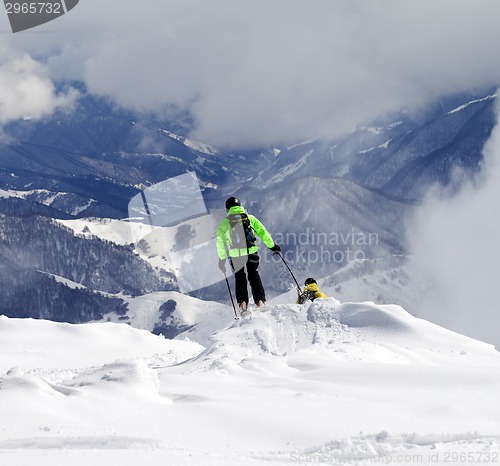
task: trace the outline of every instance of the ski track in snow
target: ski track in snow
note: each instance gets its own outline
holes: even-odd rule
[[[170,341],[119,323],[75,325],[0,317],[0,405],[2,420],[0,427],[0,465],[105,464],[112,460],[123,466],[141,464],[243,465],[314,464],[359,465],[378,464],[493,464],[500,461],[500,418],[498,398],[500,391],[500,354],[490,345],[462,336],[410,315],[398,306],[339,302],[331,298],[304,305],[275,305],[256,312],[249,318],[233,321],[230,308],[226,318],[209,312],[204,318],[220,319],[220,329],[206,339],[206,325],[189,330],[191,339],[205,342],[203,346],[180,337]]]

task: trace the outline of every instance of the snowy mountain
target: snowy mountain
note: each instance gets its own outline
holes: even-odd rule
[[[147,253],[136,246],[140,227],[119,220],[128,216],[127,205],[142,189],[191,170],[199,179],[207,209],[220,208],[227,196],[237,194],[252,213],[260,218],[278,241],[301,281],[307,276],[326,277],[350,267],[353,260],[384,263],[382,258],[405,255],[404,224],[432,182],[453,183],[458,166],[466,175],[476,171],[482,160],[481,150],[494,124],[494,95],[488,90],[478,94],[451,96],[420,112],[410,111],[377,120],[336,141],[309,141],[289,147],[265,148],[244,152],[231,152],[189,139],[190,120],[186,115],[177,115],[170,121],[159,121],[152,116],[125,111],[80,89],[81,95],[75,110],[39,120],[27,118],[6,125],[0,146],[1,281],[10,292],[0,295],[0,311],[10,316],[28,316],[80,323],[95,319],[126,320],[133,297],[178,290],[168,262],[154,250]],[[262,273],[271,297],[287,291],[291,285],[289,273],[263,250]],[[357,282],[349,295],[353,300],[368,295],[403,304],[413,311],[412,292],[377,292],[379,278],[365,278],[371,283]],[[196,296],[209,300],[226,301],[225,283],[197,291]],[[167,330],[164,318],[146,325],[173,336],[179,330],[176,325]],[[163,315],[159,308],[167,302],[157,302],[156,314]],[[336,278],[334,291],[343,283]]]
[[[413,269],[409,261],[410,257],[403,255],[386,255],[378,258],[351,262],[336,272],[318,280],[320,290],[330,297],[334,297],[342,302],[350,302],[358,300],[375,302],[379,304],[390,304],[397,303],[406,309],[411,315],[419,317],[421,312],[419,304],[423,294],[427,293],[432,284]],[[271,300],[272,304],[278,304],[294,302],[297,296],[296,288]]]
[[[483,97],[461,95],[440,100],[424,112],[405,112],[390,121],[385,117],[336,141],[311,141],[285,148],[267,148],[246,152],[228,152],[185,138],[190,123],[181,115],[166,123],[148,116],[127,112],[81,90],[81,97],[73,112],[59,113],[42,120],[25,119],[9,124],[4,130],[3,142],[0,146],[0,188],[16,197],[21,197],[60,210],[60,215],[114,217],[126,217],[128,201],[142,188],[189,171],[195,171],[205,190],[209,206],[243,185],[253,191],[310,177],[343,178],[403,200],[420,198],[429,183],[434,181],[447,182],[457,165],[475,171],[481,159],[481,149],[494,124],[493,104],[496,96],[485,90]],[[214,193],[212,188],[218,188],[222,193]]]
[[[222,152],[205,144],[192,141],[173,132],[173,128],[186,132],[182,127],[182,121],[162,122],[141,114],[134,114],[120,109],[105,100],[83,91],[74,112],[60,112],[44,120],[25,119],[12,123],[5,128],[4,142],[0,144],[0,187],[5,191],[30,191],[22,196],[36,202],[60,210],[59,216],[123,218],[127,216],[127,205],[131,198],[145,187],[189,171],[196,171],[203,187],[209,191],[222,183],[229,185],[239,185],[253,173],[256,166],[267,163],[274,155],[271,150],[256,151],[238,154]],[[54,196],[50,203],[47,198],[47,192]]]
[[[203,341],[202,345],[185,339],[186,333],[171,341],[119,323],[75,325],[0,317],[0,403],[4,428],[0,430],[0,456],[7,465],[36,463],[41,466],[57,464],[102,465],[116,460],[127,464],[163,464],[167,461],[183,464],[255,465],[314,462],[320,464],[359,465],[383,462],[397,464],[445,464],[453,458],[467,458],[480,465],[486,457],[496,461],[500,445],[498,399],[500,356],[492,347],[413,317],[398,306],[383,306],[370,303],[340,303],[332,298],[305,305],[275,305],[244,320],[234,321],[228,306],[225,316],[205,312],[198,322],[216,321],[219,329],[207,337],[203,325],[188,331],[187,336]],[[181,307],[184,314],[199,313],[186,301]]]
[[[120,317],[127,308],[122,296],[135,296],[156,291],[165,291],[177,289],[173,276],[167,271],[157,269],[140,258],[130,245],[120,245],[94,237],[89,240],[49,218],[32,216],[21,217],[0,215],[0,255],[1,259],[0,274],[3,290],[0,302],[0,313],[14,317],[36,317],[76,323],[102,318],[104,314],[111,312]]]
[[[459,168],[471,173],[476,171],[482,158],[482,148],[496,122],[494,107],[496,94],[489,92],[484,97],[460,96],[444,99],[422,112],[415,113],[407,112],[390,118],[386,116],[368,126],[361,127],[340,141],[310,141],[283,149],[273,164],[263,170],[256,179],[254,185],[268,187],[278,182],[290,183],[294,180],[310,177],[335,178],[342,177],[401,200],[417,200],[422,198],[429,186],[435,183],[446,185],[453,181],[454,172]]]

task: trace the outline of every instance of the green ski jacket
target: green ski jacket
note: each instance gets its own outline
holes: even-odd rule
[[[226,217],[219,224],[216,235],[218,240],[216,242],[218,255],[221,260],[225,260],[228,256],[233,257],[245,256],[254,253],[258,251],[258,246],[256,245],[249,248],[244,248],[240,249],[232,247],[231,240],[231,227],[229,219]],[[254,216],[250,214],[247,214],[252,228],[257,236],[259,236],[263,242],[268,248],[272,248],[275,244],[271,236],[263,224]],[[241,206],[234,206],[228,210],[228,215],[235,214],[246,214],[245,209]]]

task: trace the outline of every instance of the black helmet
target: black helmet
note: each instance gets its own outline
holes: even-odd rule
[[[305,281],[305,285],[316,284],[317,284],[316,280],[313,278],[307,278]]]
[[[225,205],[226,210],[228,210],[232,207],[237,206],[241,206],[241,202],[235,197],[231,197],[227,199]]]

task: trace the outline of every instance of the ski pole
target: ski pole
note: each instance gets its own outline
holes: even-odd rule
[[[226,273],[224,272],[226,282],[231,301],[235,316],[235,319],[238,320],[239,318],[237,314],[236,308],[231,290],[228,278]]]
[[[278,254],[287,268],[296,284],[299,297],[302,292],[300,288],[300,286],[293,272],[288,264],[280,252],[278,252]]]

